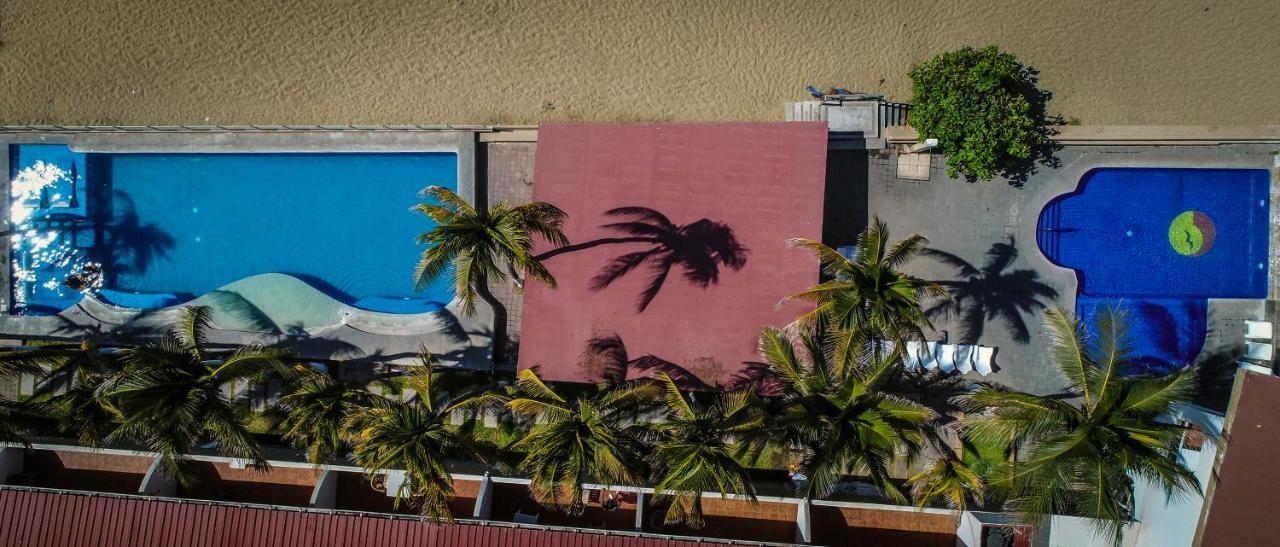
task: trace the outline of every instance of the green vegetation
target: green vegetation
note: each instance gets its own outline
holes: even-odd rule
[[[966,47],[939,55],[912,68],[909,75],[913,83],[912,107],[909,113],[909,124],[919,132],[919,139],[936,138],[945,154],[950,175],[987,180],[1031,161],[1039,148],[1047,143],[1047,133],[1042,112],[1043,94],[1037,90],[1034,72],[1017,61],[1013,55],[999,51],[994,45],[979,49]]]
[[[566,214],[554,205],[538,202],[515,206],[500,203],[488,209],[474,207],[448,189],[433,186],[426,190],[425,196],[437,202],[418,204],[414,210],[431,218],[438,226],[418,237],[417,242],[429,246],[423,252],[414,275],[419,289],[451,272],[455,282],[455,294],[461,300],[463,314],[473,315],[477,296],[492,308],[494,319],[492,359],[495,367],[507,365],[507,310],[490,290],[490,283],[505,281],[510,275],[518,284],[523,285],[522,275],[555,287],[555,278],[531,252],[536,234],[555,246],[564,246],[567,242],[562,230]]]
[[[1159,421],[1179,404],[1191,400],[1197,380],[1193,369],[1161,377],[1130,376],[1124,318],[1104,314],[1092,337],[1060,309],[1046,314],[1053,341],[1047,350],[1080,402],[1018,393],[986,385],[969,386],[935,371],[900,384],[905,341],[920,338],[928,325],[918,299],[946,292],[899,270],[925,245],[918,235],[891,245],[884,224],[878,220],[859,238],[860,252],[851,260],[816,242],[796,239],[793,244],[817,254],[829,279],[793,297],[817,305],[786,329],[764,328],[759,345],[766,375],[742,390],[720,393],[690,392],[665,375],[598,386],[546,383],[531,369],[520,372],[513,386],[497,387],[494,375],[440,370],[424,348],[419,367],[375,380],[382,394],[340,380],[336,367],[323,373],[302,366],[284,350],[256,345],[216,351],[205,342],[210,316],[204,308],[186,308],[168,335],[122,348],[100,348],[89,341],[0,351],[0,376],[38,375],[38,393],[24,401],[0,401],[0,439],[25,443],[34,432],[56,429],[92,447],[132,441],[160,454],[164,474],[190,485],[189,455],[197,445],[213,441],[219,453],[268,468],[253,432],[276,432],[319,464],[348,455],[373,478],[392,470],[404,470],[397,498],[434,520],[449,520],[453,485],[447,461],[467,459],[531,478],[530,495],[543,506],[575,516],[585,512],[584,483],[654,486],[667,523],[699,527],[705,492],[755,497],[751,466],[797,464],[808,479],[793,483],[798,495],[811,500],[835,495],[852,474],[865,478],[892,502],[1019,511],[1031,522],[1062,513],[1093,518],[1100,532],[1116,540],[1132,515],[1134,480],[1149,479],[1178,495],[1198,493],[1196,478],[1174,458],[1188,428]],[[492,276],[528,257],[528,231],[558,229],[563,215],[549,209],[496,214],[516,250],[497,252],[472,231],[485,215],[471,211],[454,219],[430,242],[454,247],[456,253],[428,254],[424,275],[442,275],[450,260],[470,269],[477,259],[489,263],[461,277]],[[273,415],[252,412],[231,388],[269,378],[285,379],[287,388]],[[904,462],[920,463],[905,483],[890,470]],[[535,277],[550,279],[535,261],[522,266]],[[948,423],[958,412],[940,405],[956,400],[967,416]],[[477,427],[481,415],[498,419],[498,428]],[[457,202],[430,214],[459,211]]]
[[[1054,338],[1048,352],[1080,402],[1076,405],[1055,397],[1035,396],[986,386],[963,398],[963,409],[978,416],[967,428],[967,436],[988,443],[1012,442],[1028,448],[1027,456],[995,470],[987,480],[1009,492],[1008,508],[1022,512],[1028,521],[1041,521],[1053,514],[1074,514],[1092,519],[1098,530],[1119,544],[1124,525],[1132,516],[1135,478],[1149,479],[1175,497],[1199,493],[1199,484],[1192,471],[1176,462],[1177,451],[1188,427],[1159,421],[1159,417],[1192,400],[1196,387],[1196,373],[1193,367],[1161,377],[1128,376],[1128,328],[1122,315],[1104,311],[1099,317],[1096,337],[1088,336],[1075,319],[1059,309],[1047,312],[1047,324]]]

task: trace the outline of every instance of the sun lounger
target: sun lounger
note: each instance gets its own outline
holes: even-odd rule
[[[937,366],[945,373],[953,372],[956,368],[957,346],[950,344],[938,344],[935,351]]]
[[[974,365],[974,369],[981,374],[985,376],[992,372],[992,359],[996,348],[979,346]]]
[[[1255,339],[1271,340],[1273,335],[1272,323],[1263,321],[1249,321],[1245,321],[1246,327],[1246,338]]]
[[[977,349],[976,345],[965,344],[957,345],[956,369],[961,373],[964,374],[973,370]]]
[[[916,370],[921,365],[920,355],[924,348],[924,342],[912,340],[905,343],[906,353],[903,358],[903,364],[904,368],[910,371]]]
[[[1244,356],[1246,359],[1262,361],[1271,361],[1273,357],[1273,348],[1271,344],[1267,343],[1246,342],[1246,351]]]
[[[1243,361],[1239,361],[1237,364],[1239,368],[1247,370],[1255,373],[1267,375],[1272,375],[1272,369]]]
[[[938,342],[924,342],[922,350],[918,353],[919,363],[924,370],[932,370],[937,368],[938,364],[937,360]]]

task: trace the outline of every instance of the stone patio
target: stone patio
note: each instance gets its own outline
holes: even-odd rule
[[[929,238],[929,249],[944,252],[980,268],[995,245],[1010,245],[1014,254],[1002,273],[1022,272],[1024,282],[1041,292],[1036,309],[1009,320],[983,315],[982,321],[967,321],[956,314],[937,314],[933,319],[935,330],[931,339],[955,343],[977,343],[998,348],[995,358],[996,372],[986,377],[971,372],[969,377],[996,382],[1018,390],[1041,394],[1060,393],[1065,380],[1044,358],[1048,337],[1042,323],[1042,309],[1052,305],[1074,310],[1077,282],[1074,271],[1050,263],[1040,252],[1036,243],[1036,225],[1041,209],[1054,197],[1074,190],[1085,171],[1100,166],[1221,167],[1272,168],[1274,145],[1224,145],[1220,146],[1067,146],[1056,153],[1061,165],[1054,168],[1042,167],[1020,187],[1003,180],[973,183],[948,177],[942,156],[933,156],[928,181],[907,180],[898,176],[898,158],[895,152],[868,152],[865,197],[870,214],[887,222],[893,241],[915,232]],[[1209,334],[1199,360],[1209,364],[1215,373],[1234,373],[1234,360],[1243,350],[1243,320],[1265,317],[1263,300],[1210,300]],[[922,256],[909,265],[906,270],[927,280],[956,280],[958,270],[932,256]],[[848,198],[850,214],[857,215],[861,196]],[[845,244],[849,234],[828,234],[828,239],[838,239]],[[1025,326],[1025,337],[1019,335],[1018,322]]]

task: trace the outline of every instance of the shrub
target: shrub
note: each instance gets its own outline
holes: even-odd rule
[[[1041,107],[1045,96],[1035,88],[1035,73],[1017,61],[1013,55],[999,51],[994,45],[979,49],[968,47],[945,53],[913,67],[909,75],[913,82],[913,102],[908,121],[919,133],[920,139],[937,138],[946,159],[950,176],[963,175],[970,179],[990,180],[997,174],[1004,174],[1030,162],[1040,146],[1048,141]]]

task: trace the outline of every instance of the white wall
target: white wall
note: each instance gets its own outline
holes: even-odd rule
[[[981,547],[981,523],[972,512],[966,511],[961,514],[957,531],[957,547]]]
[[[1201,495],[1185,496],[1181,499],[1168,499],[1161,487],[1147,481],[1139,480],[1136,487],[1135,519],[1142,524],[1141,532],[1137,536],[1135,546],[1140,547],[1186,547],[1191,545],[1196,531],[1204,500]],[[1213,470],[1217,447],[1206,440],[1200,451],[1181,450],[1178,461],[1194,471],[1200,483],[1201,493],[1206,489]],[[1224,417],[1195,406],[1183,410],[1183,419],[1199,424],[1202,429],[1215,435],[1220,435]]]

